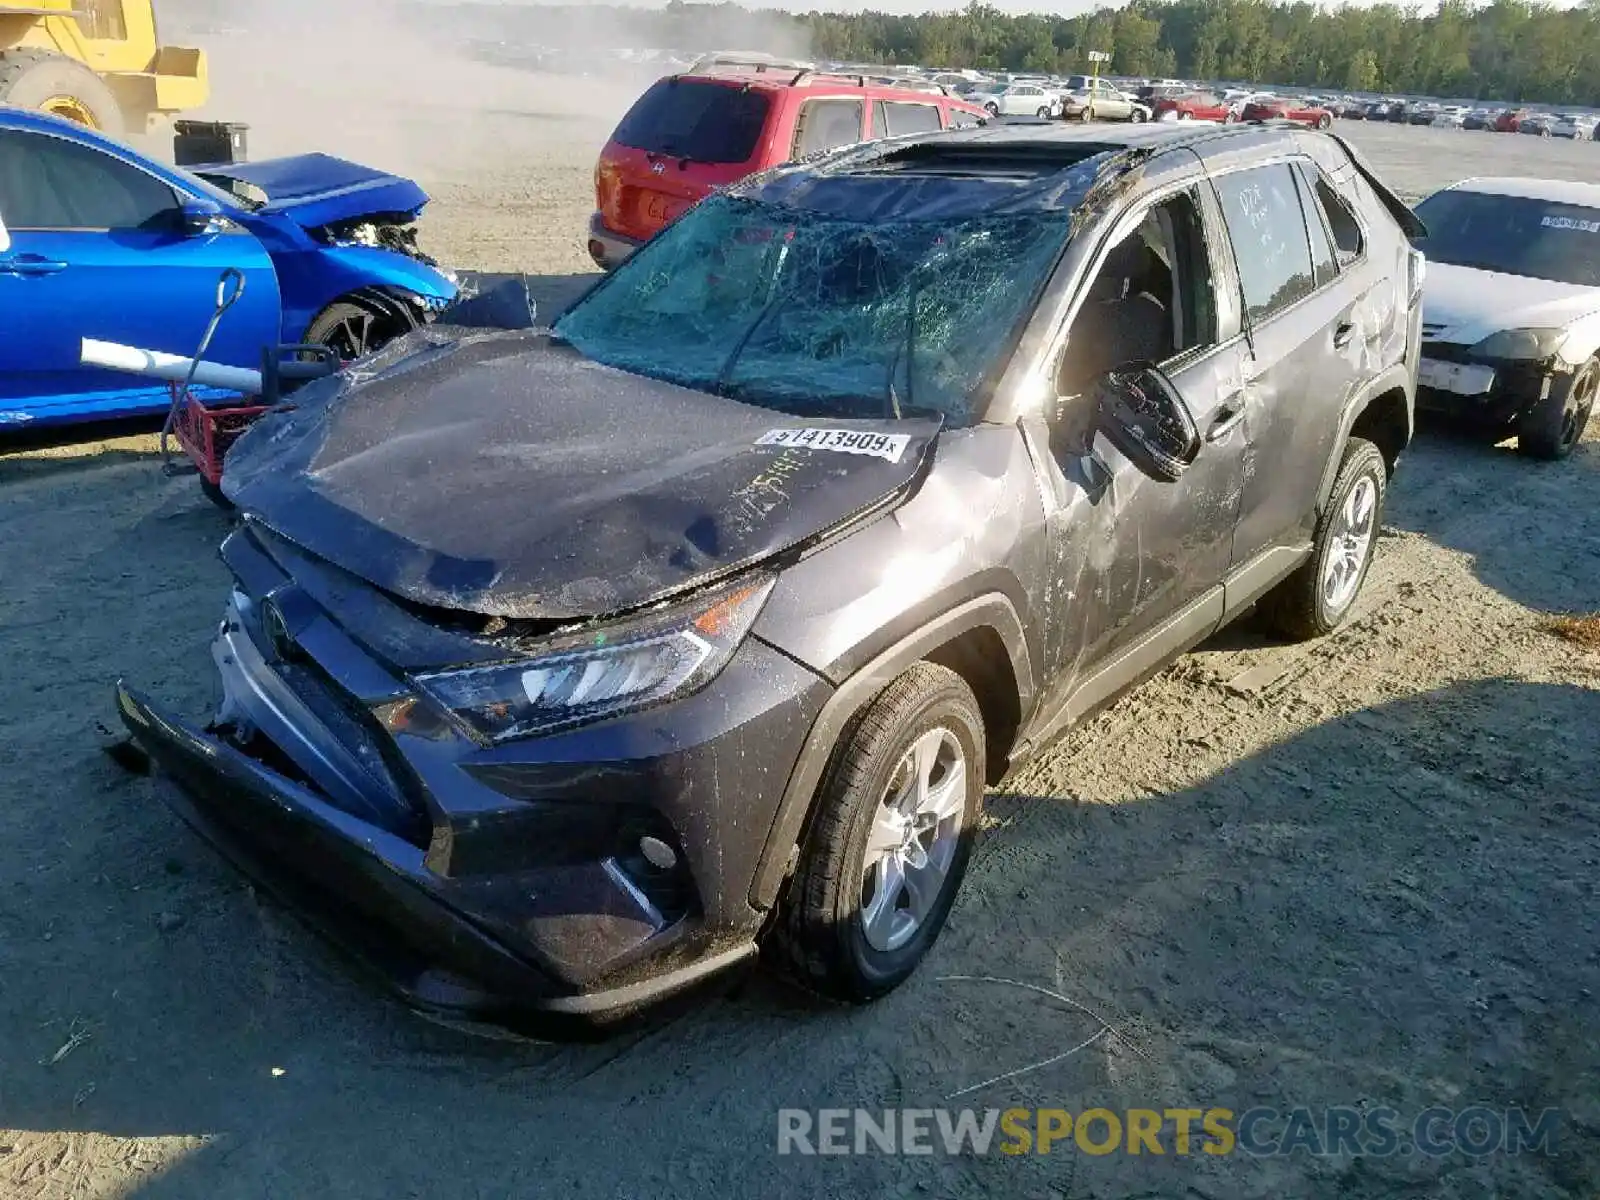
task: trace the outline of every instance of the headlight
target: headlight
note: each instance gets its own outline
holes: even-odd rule
[[[1484,339],[1471,348],[1471,353],[1488,358],[1520,360],[1540,360],[1555,356],[1568,332],[1562,328],[1531,328],[1500,331]]]
[[[550,641],[524,659],[494,666],[437,672],[413,677],[421,689],[479,738],[493,742],[548,732],[616,715],[684,696],[704,686],[724,668],[758,616],[775,580],[763,576],[698,596],[690,603],[675,605]]]

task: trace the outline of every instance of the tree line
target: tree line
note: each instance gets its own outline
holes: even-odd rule
[[[816,56],[833,60],[1055,73],[1088,71],[1090,50],[1111,53],[1110,73],[1301,86],[1355,92],[1600,106],[1600,0],[1565,9],[1526,0],[1496,0],[1483,7],[1464,0],[1442,0],[1435,12],[1383,3],[1367,7],[1324,7],[1310,3],[1273,3],[1268,0],[1139,0],[1073,17],[1009,14],[976,0],[961,11],[904,16],[881,13],[809,12],[779,18],[747,12],[732,4],[702,5],[673,0],[659,17],[719,27],[788,44],[796,33]]]

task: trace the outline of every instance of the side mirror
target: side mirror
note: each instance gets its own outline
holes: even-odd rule
[[[224,212],[220,205],[211,199],[200,197],[191,197],[184,200],[181,207],[181,229],[186,236],[197,237],[213,234],[219,231],[220,224],[224,219]]]
[[[1195,420],[1170,380],[1152,364],[1129,364],[1107,373],[1099,382],[1096,393],[1099,430],[1142,472],[1160,482],[1175,482],[1197,458],[1202,442]]]

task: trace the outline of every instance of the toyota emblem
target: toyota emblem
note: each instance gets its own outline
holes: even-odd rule
[[[270,647],[281,660],[288,660],[293,655],[293,641],[289,633],[285,619],[277,604],[270,596],[261,602],[261,622],[264,634]]]

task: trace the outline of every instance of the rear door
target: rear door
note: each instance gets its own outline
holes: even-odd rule
[[[1255,362],[1245,388],[1246,465],[1244,491],[1233,556],[1236,567],[1275,547],[1294,547],[1308,543],[1314,527],[1316,494],[1339,431],[1339,414],[1357,379],[1367,332],[1358,328],[1359,288],[1346,286],[1326,222],[1304,184],[1298,162],[1285,160],[1219,174],[1214,182],[1234,250]]]
[[[220,324],[206,359],[232,366],[258,366],[263,347],[279,340],[280,303],[274,266],[260,243],[244,229],[224,221],[197,235],[185,232],[180,206],[184,198],[171,184],[134,162],[72,139],[31,131],[0,129],[0,216],[10,236],[0,258],[0,424],[7,414],[23,414],[28,422],[120,415],[165,407],[166,386],[140,377],[81,366],[81,339],[89,338],[186,356],[193,354],[213,311],[219,276],[229,266],[245,273],[245,291]]]
[[[598,203],[604,225],[622,235],[645,241],[717,187],[731,184],[768,165],[763,154],[776,105],[770,89],[744,86],[737,81],[672,77],[658,81],[637,101],[618,126],[603,155],[597,178]]]

